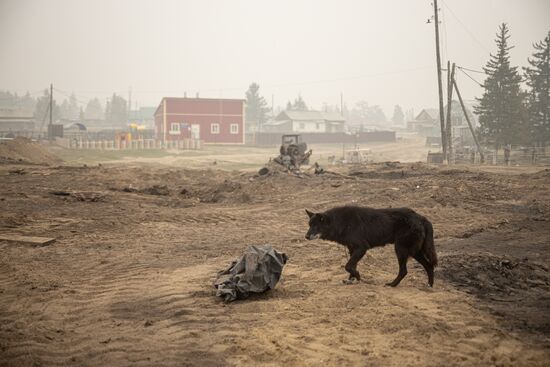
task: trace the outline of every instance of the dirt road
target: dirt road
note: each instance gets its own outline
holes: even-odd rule
[[[0,243],[0,366],[172,365],[177,366],[263,365],[454,366],[490,365],[509,366],[546,366],[550,364],[550,218],[550,170],[533,173],[482,172],[465,169],[438,169],[417,164],[383,164],[342,169],[339,174],[300,178],[281,173],[259,178],[251,173],[119,165],[81,168],[0,165],[0,232],[55,237],[57,242],[44,248]],[[356,285],[343,285],[345,253],[337,244],[304,240],[308,219],[303,209],[322,210],[341,204],[357,204],[378,207],[410,206],[433,221],[440,260],[434,289],[428,288],[425,273],[411,260],[408,275],[397,289],[383,286],[396,275],[397,265],[392,246],[373,250],[358,265],[365,281]],[[264,295],[226,305],[214,296],[212,285],[215,276],[249,245],[268,243],[290,256],[277,289]],[[67,192],[65,196],[53,195],[54,190]]]

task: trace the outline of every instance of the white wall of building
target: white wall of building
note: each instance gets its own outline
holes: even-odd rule
[[[323,121],[314,122],[308,121],[293,121],[293,125],[292,128],[294,132],[326,132],[326,123]]]

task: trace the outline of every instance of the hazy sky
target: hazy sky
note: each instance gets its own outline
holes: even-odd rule
[[[300,94],[311,108],[320,109],[323,103],[339,104],[341,91],[348,107],[360,99],[382,106],[390,118],[394,103],[419,111],[422,107],[437,107],[434,26],[425,22],[434,13],[430,0],[358,1],[259,1],[184,1],[50,0],[46,1],[0,0],[0,89],[37,92],[53,82],[57,89],[75,93],[82,103],[94,96],[104,98],[114,92],[127,96],[131,86],[133,99],[141,105],[157,105],[162,96],[194,96],[198,90],[201,97],[243,98],[249,84],[256,80],[270,105],[273,94],[277,106]],[[494,40],[498,25],[506,21],[511,28],[512,62],[524,66],[532,51],[532,42],[542,40],[550,29],[550,0],[440,0],[442,55],[444,62],[449,59],[464,67],[481,69],[495,49]],[[466,99],[471,99],[480,93],[480,88],[464,75],[458,74],[458,82]],[[484,75],[472,73],[473,77],[481,81]]]

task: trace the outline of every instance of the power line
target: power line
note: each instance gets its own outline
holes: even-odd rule
[[[417,71],[431,69],[433,66],[421,66],[419,67],[400,69],[395,69],[383,72],[359,75],[352,76],[348,77],[329,79],[312,80],[306,81],[271,84],[263,84],[263,88],[276,88],[298,86],[319,84],[362,79],[395,75]],[[117,93],[112,91],[78,91],[78,94],[60,89],[54,88],[55,91],[68,98],[73,98],[80,104],[85,106],[88,102],[83,101],[88,98],[81,95],[81,93],[100,94],[106,94]],[[152,91],[142,90],[132,90],[132,94],[143,94],[147,93],[156,94],[161,94],[180,93],[182,90],[175,90],[171,91],[165,90]],[[241,90],[245,90],[246,86],[242,86],[238,87],[217,88],[207,89],[197,89],[198,92],[210,92],[214,91],[218,92],[222,91]],[[42,90],[30,94],[36,94],[41,93],[44,91]],[[4,98],[7,100],[12,98]]]
[[[60,90],[56,88],[54,88],[55,91],[65,96],[66,97],[70,98],[74,98],[74,100],[82,105],[86,106],[88,102],[85,102],[80,100],[76,98],[76,94],[73,93],[69,94],[68,92]]]
[[[482,87],[483,87],[483,84],[482,84],[476,80],[463,70],[464,69],[459,67],[459,70],[465,75],[477,84]]]
[[[457,66],[458,70],[459,68],[461,72],[474,82],[480,86],[483,87],[484,85],[476,80],[472,76],[465,72],[465,70],[468,70],[469,72],[473,72],[482,74],[487,75],[485,72],[467,68],[463,67]],[[523,78],[519,81],[522,82],[524,82],[528,79]]]
[[[342,81],[353,80],[384,76],[395,75],[415,71],[427,69],[431,69],[433,66],[424,66],[420,67],[410,68],[399,70],[393,70],[385,72],[369,74],[355,76],[335,79],[330,79],[310,81],[299,82],[287,83],[283,84],[263,85],[267,88],[272,88],[290,86],[295,86],[313,84],[329,83],[333,82]]]
[[[312,80],[306,81],[269,84],[262,84],[262,88],[276,88],[298,86],[319,84],[362,79],[394,75],[428,69],[432,69],[432,66],[421,66],[419,67],[402,69],[398,70],[392,70],[384,72],[351,76],[350,77],[346,77],[331,79]],[[236,86],[232,87],[218,88],[196,89],[199,93],[206,92],[213,92],[239,90],[245,90],[247,86]],[[182,90],[159,90],[155,91],[151,90],[147,91],[145,90],[136,90],[132,89],[132,94],[159,94],[180,93]],[[109,92],[98,92],[96,93],[111,93]],[[196,88],[186,88],[192,90]]]
[[[458,17],[454,12],[447,4],[444,0],[442,0],[443,3],[457,21],[464,29],[477,44],[485,51],[489,53],[490,53],[490,50],[480,41],[475,36],[468,28]]]
[[[445,53],[444,54],[444,59],[449,59],[448,48],[448,39],[446,25],[446,18],[443,9],[439,9],[441,10],[442,21],[441,22],[443,26],[444,34],[444,43],[443,41]]]
[[[433,66],[421,66],[418,67],[394,70],[383,72],[346,77],[330,79],[310,80],[306,81],[282,83],[268,84],[262,84],[262,88],[275,88],[297,86],[337,82],[342,81],[354,80],[387,76],[395,75],[422,70],[431,69]],[[138,90],[132,89],[132,94],[155,94],[180,93],[182,90]],[[214,92],[246,89],[247,86],[233,86],[235,87],[196,89],[199,92]],[[77,91],[78,94],[72,93],[81,98],[87,98],[80,95],[80,93],[86,93],[109,94],[114,93],[111,91]],[[56,88],[56,90],[65,95],[70,97],[70,93]],[[196,88],[186,88],[192,90]]]
[[[468,70],[468,71],[482,74],[487,74],[483,71],[481,71],[472,69],[459,66],[457,66],[459,69]]]

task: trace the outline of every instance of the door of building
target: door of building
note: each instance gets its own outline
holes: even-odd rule
[[[191,138],[193,139],[200,140],[200,125],[198,124],[192,124],[191,127]]]

